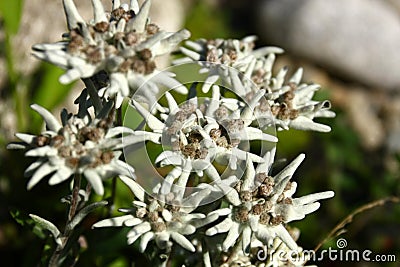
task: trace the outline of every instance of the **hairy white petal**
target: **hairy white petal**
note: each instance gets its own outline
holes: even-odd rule
[[[157,232],[156,237],[155,239],[156,243],[159,248],[164,249],[173,245],[172,244],[169,240],[170,238],[170,233],[166,231],[162,231],[164,232],[158,233]]]
[[[176,232],[171,232],[171,238],[180,245],[184,248],[192,252],[195,252],[195,248],[191,242],[182,235]]]
[[[105,136],[106,139],[109,138],[115,137],[116,135],[125,134],[133,134],[136,132],[131,129],[127,127],[122,126],[118,126],[108,129],[108,130]]]
[[[219,75],[209,75],[204,82],[203,86],[202,87],[202,92],[204,93],[208,93],[209,89],[217,82],[220,77]],[[209,115],[207,116],[211,116],[213,115]]]
[[[218,214],[216,215],[220,216],[225,216],[231,213],[232,212],[231,208],[220,208],[222,209],[215,210],[209,213],[208,215]]]
[[[257,173],[269,173],[269,172],[274,161],[276,151],[276,147],[265,153],[264,158],[263,156],[264,162],[262,163],[257,165],[256,172]]]
[[[330,198],[334,196],[334,192],[332,191],[324,191],[326,192],[322,192],[310,194],[308,195],[293,199],[293,204],[296,205],[303,205],[312,203],[319,200]]]
[[[102,4],[100,0],[92,0],[92,2],[94,13],[94,22],[97,23],[103,22],[107,22],[107,20],[105,12]]]
[[[164,123],[163,123],[159,120],[147,110],[139,103],[137,102],[133,99],[131,99],[132,103],[136,109],[146,121],[147,125],[154,131],[159,131],[161,132],[165,127]]]
[[[137,0],[130,0],[130,4],[129,6],[131,10],[135,12],[135,14],[139,14],[138,13],[140,9],[139,10],[139,5]]]
[[[275,176],[275,183],[278,183],[283,179],[289,176],[289,177],[293,177],[292,176],[298,167],[304,159],[305,158],[305,154],[301,154],[297,157],[288,165],[280,172]]]
[[[290,83],[299,84],[302,78],[303,72],[303,68],[298,68],[297,70],[290,79],[289,82]]]
[[[241,190],[244,191],[249,191],[254,189],[254,184],[255,170],[252,162],[249,157],[247,157],[246,162],[246,167],[243,180],[243,184],[241,186]]]
[[[21,133],[17,133],[15,134],[17,138],[18,138],[24,142],[28,144],[32,144],[36,137],[35,135]]]
[[[121,181],[125,183],[136,197],[141,201],[144,202],[145,194],[145,190],[136,182],[131,178],[127,176],[120,175],[119,178],[120,176]]]
[[[218,173],[218,172],[214,166],[213,165],[209,165],[209,168],[206,168],[204,171],[209,178],[213,181],[216,182],[214,181],[219,181],[221,177],[220,176]]]
[[[242,249],[245,254],[248,255],[250,251],[250,247],[252,232],[252,228],[251,230],[250,226],[244,226],[244,228],[242,234]]]
[[[239,198],[239,193],[233,188],[229,186],[225,185],[221,183],[217,183],[216,186],[221,190],[225,197],[231,204],[235,206],[239,206],[241,203],[240,196]]]
[[[176,92],[180,93],[181,94],[188,94],[188,89],[178,81],[163,71],[164,72],[160,72],[153,76],[152,77],[152,81],[153,81],[158,84],[161,85],[165,86],[167,88],[171,88]]]
[[[123,226],[125,221],[129,219],[134,218],[133,215],[128,214],[130,215],[125,215],[117,217],[106,219],[100,221],[92,225],[92,228],[107,227],[118,227]]]
[[[172,34],[166,38],[162,39],[156,47],[155,45],[155,51],[154,56],[162,55],[170,52],[182,41],[189,38],[191,34],[188,30],[184,29]]]
[[[251,53],[254,57],[258,58],[263,57],[269,54],[280,54],[284,52],[284,51],[282,48],[273,46],[269,46],[265,47],[259,48],[255,50]]]
[[[160,191],[161,194],[166,194],[170,192],[171,191],[171,187],[175,179],[177,179],[182,173],[182,168],[180,167],[175,167],[172,171],[168,173],[163,182]]]
[[[198,192],[192,194],[185,199],[183,200],[181,210],[184,210],[189,213],[190,212],[197,208],[202,200],[211,193],[211,190],[207,189],[205,189]]]
[[[141,7],[139,11],[133,19],[129,20],[128,24],[127,22],[126,30],[129,31],[144,32],[145,28],[147,22],[151,4],[151,0],[146,0]]]
[[[112,0],[112,10],[114,10],[120,7],[121,5],[120,0]]]
[[[236,223],[233,223],[230,228],[227,236],[222,245],[223,252],[224,251],[226,251],[232,246],[236,243],[239,236],[240,224]]]
[[[296,243],[290,235],[288,231],[286,229],[282,224],[279,225],[271,227],[273,228],[273,231],[275,231],[277,236],[292,250],[297,250],[298,248],[298,247]]]
[[[92,186],[97,195],[103,195],[104,193],[104,189],[101,177],[100,176],[97,171],[96,171],[92,169],[86,169],[83,174],[84,174],[85,177]]]
[[[79,24],[84,24],[85,22],[83,18],[80,15],[73,1],[74,0],[63,0],[63,4],[65,13],[67,18],[68,29],[71,30],[72,30],[79,27]]]
[[[27,177],[32,176],[32,175],[38,167],[39,168],[42,164],[47,164],[47,162],[41,160],[33,162],[27,169],[26,169],[24,173],[24,177]]]
[[[58,169],[57,166],[53,166],[47,162],[45,163],[43,163],[36,171],[31,178],[28,183],[27,188],[29,190],[34,186],[44,177],[49,174]],[[32,163],[31,167],[33,165]]]
[[[57,172],[53,174],[51,178],[49,180],[49,185],[54,185],[62,182],[68,179],[73,173],[74,172],[70,169],[66,167],[61,167]]]
[[[168,92],[165,93],[165,94],[168,104],[170,114],[173,115],[178,111],[179,107],[176,101],[172,95]]]
[[[46,123],[46,125],[48,129],[57,133],[62,127],[62,126],[54,116],[47,110],[39,105],[35,104],[32,104],[31,107],[33,109],[37,112],[39,113]]]
[[[290,127],[294,128],[295,129],[307,131],[308,130],[316,131],[321,132],[329,132],[331,131],[331,127],[329,126],[317,123],[308,118],[303,116],[300,116],[295,119],[290,121]]]
[[[162,211],[162,215],[165,221],[169,222],[171,221],[173,217],[171,213],[172,212],[167,211],[169,210],[163,209]]]
[[[132,244],[133,243],[143,234],[151,230],[151,226],[149,222],[144,222],[140,224],[135,226],[132,230],[129,231],[127,235],[128,239],[128,244]]]
[[[263,133],[263,131],[257,128],[251,127],[246,127],[240,134],[239,136],[240,140],[261,140],[271,142],[278,142],[278,138],[272,135]]]
[[[211,236],[215,235],[215,234],[227,232],[235,223],[229,218],[225,218],[223,221],[216,225],[210,228],[206,231],[206,235]]]
[[[149,232],[145,233],[141,238],[140,243],[140,250],[142,253],[146,250],[149,240],[150,242],[153,238],[154,240],[155,234],[153,232]]]
[[[200,60],[201,57],[199,53],[193,51],[184,47],[181,47],[179,48],[182,53],[187,56],[196,61]]]
[[[124,226],[131,227],[135,226],[143,222],[143,220],[138,218],[133,217],[131,218],[126,219],[123,223]]]

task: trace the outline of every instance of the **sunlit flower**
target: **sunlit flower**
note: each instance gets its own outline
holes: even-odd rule
[[[219,86],[214,85],[212,91],[212,97],[199,98],[195,96],[179,106],[175,100],[169,92],[165,93],[168,104],[167,108],[159,106],[162,111],[158,118],[136,101],[132,100],[133,105],[142,116],[153,133],[158,135],[162,138],[164,151],[156,158],[156,162],[162,166],[173,165],[174,169],[165,177],[161,192],[168,192],[175,179],[177,187],[184,188],[188,182],[191,172],[195,172],[199,177],[203,177],[203,172],[214,182],[220,180],[220,175],[212,163],[216,162],[224,166],[229,166],[232,170],[236,170],[238,162],[245,161],[248,156],[252,162],[263,162],[262,158],[256,154],[246,151],[248,142],[255,140],[270,142],[277,142],[277,137],[264,133],[261,129],[251,126],[253,115],[254,107],[237,100],[222,97]]]
[[[140,250],[144,253],[150,241],[154,240],[157,247],[163,250],[170,250],[174,242],[186,249],[192,252],[196,250],[191,241],[185,236],[194,234],[198,225],[197,221],[204,218],[206,215],[199,213],[192,213],[198,206],[201,201],[210,191],[204,190],[195,194],[193,194],[186,198],[178,198],[171,192],[162,195],[158,195],[157,199],[145,194],[145,190],[130,177],[120,176],[121,180],[129,187],[138,200],[133,201],[134,208],[128,209],[120,209],[120,211],[128,214],[122,216],[103,220],[98,222],[93,225],[94,228],[103,227],[119,227],[124,226],[133,228],[127,233],[128,244],[131,244],[140,238]]]
[[[304,154],[300,155],[279,173],[273,177],[269,176],[268,173],[274,158],[274,150],[265,154],[265,162],[258,165],[257,169],[254,169],[253,164],[247,159],[246,170],[243,180],[241,180],[234,186],[234,190],[227,188],[225,190],[226,194],[225,198],[231,203],[230,207],[211,212],[220,216],[227,216],[223,221],[207,230],[206,234],[211,236],[220,233],[228,233],[222,245],[222,250],[226,251],[241,239],[241,244],[242,250],[246,255],[250,253],[251,243],[252,239],[258,239],[264,244],[269,246],[273,241],[277,237],[283,241],[289,249],[296,251],[299,248],[285,227],[285,224],[295,220],[301,220],[308,214],[317,210],[320,206],[319,200],[333,197],[334,193],[330,191],[312,194],[297,198],[292,198],[297,186],[296,182],[289,182],[295,171],[304,158]]]
[[[265,97],[260,99],[260,104],[256,109],[265,116],[265,111],[271,111],[273,116],[272,125],[276,125],[278,129],[287,129],[292,128],[302,130],[310,130],[324,132],[330,132],[330,127],[313,121],[314,118],[323,117],[329,118],[334,117],[335,113],[329,110],[331,106],[329,101],[317,101],[312,99],[316,91],[320,89],[319,84],[306,84],[301,82],[303,71],[300,67],[290,79],[284,80],[289,68],[283,67],[274,77],[273,70],[276,54],[283,53],[282,49],[275,47],[262,47],[254,50],[255,36],[250,36],[241,40],[233,39],[225,40],[221,39],[213,40],[200,39],[194,42],[189,40],[185,42],[186,47],[179,48],[185,56],[174,63],[201,61],[197,63],[203,67],[202,72],[207,72],[208,76],[202,90],[206,93],[213,84],[219,80],[236,92],[239,96],[251,101],[258,90],[265,90]],[[238,75],[229,68],[237,69],[242,75]]]
[[[208,92],[212,84],[216,82],[219,79],[229,83],[229,69],[224,67],[231,67],[243,73],[247,73],[249,68],[254,67],[259,60],[268,54],[281,53],[284,51],[280,48],[271,46],[254,49],[255,45],[256,36],[249,36],[240,40],[236,39],[219,39],[211,40],[201,39],[194,41],[189,40],[185,42],[185,46],[180,47],[180,50],[184,57],[174,61],[174,64],[178,64],[192,62],[197,62],[203,67],[202,71],[208,71],[208,76],[202,88],[203,92]]]
[[[39,135],[35,135],[20,133],[15,135],[24,142],[11,144],[10,143],[9,148],[19,148],[27,150],[25,155],[29,157],[37,157],[38,159],[29,166],[25,172],[25,176],[32,176],[27,185],[28,189],[30,189],[46,176],[51,175],[49,179],[49,185],[55,185],[69,179],[73,174],[83,174],[88,181],[92,186],[96,193],[102,195],[104,191],[102,180],[118,175],[129,175],[133,172],[133,168],[120,159],[122,152],[122,147],[142,140],[151,139],[155,142],[157,137],[153,138],[150,133],[138,132],[134,132],[130,129],[125,127],[112,127],[113,115],[111,101],[102,108],[97,117],[93,118],[87,113],[80,111],[81,114],[76,115],[68,114],[65,109],[61,114],[62,125],[49,111],[36,104],[30,106],[42,116],[46,124],[46,130]],[[121,140],[123,135],[125,135],[123,144]]]
[[[152,74],[156,74],[149,84],[145,84],[147,91],[153,92],[158,90],[158,85],[166,85],[169,89],[178,85],[169,73],[157,71],[154,59],[158,56],[168,53],[182,40],[186,39],[191,35],[186,29],[175,33],[170,33],[160,30],[156,24],[150,22],[148,17],[151,4],[150,0],[145,1],[140,9],[136,0],[130,1],[130,6],[124,4],[120,6],[120,1],[113,1],[112,13],[105,12],[100,0],[92,0],[94,17],[90,22],[86,23],[78,12],[76,7],[72,0],[63,0],[64,10],[66,15],[69,32],[63,41],[52,44],[40,44],[33,46],[33,55],[67,70],[60,78],[60,83],[68,83],[81,78],[89,78],[102,71],[106,72],[108,76],[105,87],[99,92],[106,97],[116,98],[116,106],[119,107],[123,98],[128,96],[145,82]],[[182,90],[185,88],[181,87],[175,89]]]
[[[274,123],[278,129],[287,129],[291,128],[301,130],[309,130],[323,132],[328,132],[332,129],[329,126],[315,122],[313,118],[331,118],[335,116],[334,112],[330,110],[331,106],[329,100],[319,101],[313,100],[314,93],[320,89],[320,85],[316,84],[311,84],[301,83],[303,69],[299,68],[287,81],[285,79],[288,69],[285,67],[280,70],[276,77],[268,77],[271,71],[268,67],[268,71],[263,68],[252,70],[259,76],[251,78],[253,82],[258,81],[257,87],[266,90],[265,97],[261,99],[260,105],[257,108],[262,115],[265,109],[271,110],[274,119]],[[255,92],[247,90],[246,95],[246,99],[252,99]],[[275,57],[271,57],[264,60],[267,61]],[[244,87],[247,81],[243,79]],[[263,66],[269,66],[271,64],[264,64]]]

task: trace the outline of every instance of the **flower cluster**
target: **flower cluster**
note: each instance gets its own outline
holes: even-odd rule
[[[109,13],[105,12],[100,0],[92,0],[94,15],[94,19],[86,23],[77,10],[72,0],[63,0],[64,8],[67,20],[69,32],[64,35],[65,39],[60,42],[52,44],[40,44],[33,46],[33,55],[67,70],[60,78],[60,83],[68,83],[81,78],[90,78],[97,74],[104,72],[107,74],[105,79],[100,79],[104,87],[98,92],[106,97],[116,98],[116,107],[119,108],[124,97],[131,96],[131,92],[143,85],[147,88],[150,94],[158,90],[159,85],[165,85],[171,87],[179,85],[169,74],[157,71],[154,59],[158,56],[171,52],[179,42],[190,37],[189,31],[185,30],[174,33],[169,33],[162,30],[148,19],[151,2],[150,0],[145,1],[140,9],[137,1],[131,1],[130,6],[124,4],[120,5],[120,1],[113,1],[113,10]],[[156,84],[145,84],[146,79],[153,73],[159,73],[157,82],[153,79]]]
[[[202,91],[207,92],[212,84],[220,79],[236,92],[240,97],[244,97],[250,101],[259,90],[265,90],[265,97],[260,100],[259,111],[271,110],[274,118],[273,123],[280,129],[287,129],[291,128],[303,130],[311,130],[325,132],[329,132],[331,127],[314,122],[313,118],[324,117],[334,117],[335,113],[330,110],[330,101],[318,101],[312,100],[315,92],[320,88],[320,85],[300,83],[303,72],[302,68],[298,69],[289,79],[285,79],[288,71],[287,67],[280,69],[275,77],[273,73],[273,67],[276,56],[284,51],[280,48],[274,47],[265,47],[254,49],[256,37],[250,36],[240,40],[234,39],[222,40],[224,39],[210,40],[201,39],[196,41],[185,41],[186,47],[179,48],[185,57],[175,61],[175,65],[185,62],[198,62],[203,67],[202,71],[208,71],[208,77]],[[234,68],[243,74],[239,77],[234,71],[230,71],[228,67]]]
[[[69,248],[68,241],[75,226],[94,208],[106,205],[104,201],[83,207],[90,198],[88,192],[83,203],[78,201],[81,176],[85,178],[97,194],[103,195],[105,191],[103,180],[119,177],[134,195],[133,208],[119,209],[124,215],[98,221],[93,227],[130,227],[127,237],[128,244],[139,242],[140,251],[154,257],[149,251],[150,243],[155,242],[156,253],[169,255],[176,250],[203,259],[205,266],[234,266],[238,264],[249,266],[282,266],[286,262],[274,261],[273,253],[279,250],[302,252],[287,223],[301,219],[320,208],[320,200],[334,197],[332,190],[294,198],[298,183],[292,181],[294,173],[305,157],[302,153],[277,174],[271,172],[275,159],[275,129],[281,130],[290,128],[329,132],[331,127],[314,122],[314,118],[334,116],[329,102],[312,100],[320,85],[302,83],[302,69],[297,70],[291,78],[286,78],[287,68],[282,68],[274,77],[273,66],[276,55],[284,51],[274,46],[255,49],[256,37],[250,36],[241,40],[229,39],[186,41],[186,46],[178,48],[184,56],[174,62],[184,68],[188,62],[201,67],[200,73],[206,73],[206,79],[189,83],[181,81],[176,73],[157,70],[156,57],[169,53],[182,41],[190,37],[188,30],[168,34],[148,19],[151,1],[146,0],[141,7],[133,0],[127,5],[114,0],[111,12],[105,12],[100,0],[92,0],[94,18],[87,23],[80,16],[72,0],[63,0],[69,31],[60,43],[35,45],[33,55],[67,70],[59,82],[68,83],[81,78],[86,86],[76,101],[80,110],[74,115],[62,110],[60,122],[46,109],[36,104],[31,106],[45,120],[46,128],[39,135],[15,134],[23,142],[10,144],[8,148],[20,148],[26,150],[26,156],[38,158],[25,171],[26,176],[32,176],[28,183],[28,190],[49,175],[49,185],[59,184],[74,176],[74,187],[71,197],[68,223],[63,234],[51,223],[35,215],[34,218],[54,234],[58,246],[50,262],[61,263],[60,254]],[[131,167],[123,155],[124,149],[134,150],[140,146],[151,146],[163,151],[149,157],[153,168],[165,168],[158,173],[163,179],[154,183],[151,176],[137,177],[140,159],[135,158]],[[132,97],[128,104],[143,121],[134,129],[122,125],[122,100],[128,96]],[[255,250],[260,247],[266,248],[267,265],[255,258]],[[144,180],[151,181],[151,190],[139,183]],[[220,242],[209,242],[219,238]]]
[[[105,105],[99,115],[93,118],[88,114],[84,116],[68,114],[66,110],[61,113],[62,125],[49,111],[38,105],[35,104],[30,107],[40,114],[46,123],[46,130],[39,135],[35,135],[19,133],[15,135],[24,142],[11,144],[10,143],[9,148],[21,148],[27,150],[25,155],[29,157],[37,157],[38,159],[29,166],[25,172],[26,176],[32,176],[28,184],[28,189],[30,189],[46,176],[52,174],[49,180],[49,185],[54,185],[62,182],[68,179],[75,174],[83,174],[98,194],[102,195],[104,191],[102,180],[121,174],[128,175],[132,174],[134,169],[120,159],[122,153],[121,136],[124,133],[132,135],[134,131],[125,127],[113,127],[113,112],[110,105]]]
[[[296,190],[297,186],[296,182],[289,182],[293,174],[304,158],[304,153],[299,156],[283,170],[273,177],[269,176],[267,170],[272,166],[268,166],[273,162],[274,153],[267,153],[265,157],[266,161],[255,170],[252,163],[247,159],[246,170],[243,178],[233,187],[234,190],[227,191],[226,198],[231,205],[230,208],[225,208],[215,211],[216,215],[227,216],[223,221],[207,230],[205,235],[213,235],[228,232],[225,240],[222,245],[222,250],[226,251],[241,239],[242,252],[248,255],[250,252],[252,240],[256,239],[260,241],[269,247],[277,236],[280,239],[292,250],[297,250],[297,245],[283,224],[296,220],[301,220],[308,214],[313,212],[318,209],[320,204],[316,201],[333,197],[334,193],[330,191],[308,195],[298,198],[291,198]]]
[[[136,101],[132,100],[133,105],[142,116],[153,133],[163,139],[164,150],[154,161],[162,166],[174,165],[174,169],[166,176],[162,186],[162,191],[169,190],[173,182],[177,179],[176,185],[181,188],[186,186],[191,172],[195,172],[198,176],[202,177],[204,172],[213,182],[221,181],[220,175],[212,163],[214,162],[226,166],[233,170],[237,169],[238,162],[243,161],[248,157],[254,162],[263,162],[262,157],[250,152],[243,150],[244,144],[254,140],[269,142],[277,142],[277,137],[265,133],[258,128],[252,126],[254,115],[254,107],[238,100],[225,98],[221,96],[220,86],[214,85],[212,89],[212,97],[199,98],[195,96],[179,106],[171,94],[166,92],[168,107],[157,106],[162,110],[158,118]]]
[[[128,244],[132,244],[139,238],[141,238],[140,245],[140,250],[144,253],[149,242],[154,240],[158,248],[162,250],[171,250],[172,244],[171,239],[184,248],[192,252],[196,251],[195,247],[185,236],[195,233],[197,227],[201,226],[201,219],[205,218],[204,214],[193,212],[202,200],[209,192],[209,190],[203,190],[184,199],[178,197],[172,192],[165,194],[158,195],[158,199],[146,195],[142,187],[129,177],[121,176],[121,180],[127,185],[139,200],[132,203],[136,206],[132,209],[121,209],[122,212],[129,214],[105,220],[96,223],[92,227],[114,227],[119,226],[134,227],[127,233]]]

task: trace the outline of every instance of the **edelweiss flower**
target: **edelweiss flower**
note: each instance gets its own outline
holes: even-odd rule
[[[252,162],[263,162],[262,158],[255,154],[246,151],[244,145],[253,140],[276,142],[277,138],[265,133],[258,128],[250,126],[253,116],[254,105],[258,99],[248,105],[235,99],[229,99],[221,97],[219,86],[213,85],[212,98],[200,98],[194,97],[179,106],[170,93],[166,92],[166,98],[168,102],[168,108],[161,107],[160,119],[154,115],[133,99],[132,102],[137,111],[142,115],[150,129],[162,139],[164,150],[155,161],[162,166],[175,165],[174,169],[165,177],[161,192],[169,192],[171,186],[176,179],[177,188],[185,188],[191,172],[195,172],[202,178],[203,172],[213,181],[220,181],[220,175],[212,164],[214,161],[235,170],[238,161],[244,161],[248,156]],[[260,95],[264,94],[260,90]]]
[[[118,217],[103,220],[94,224],[93,228],[102,227],[120,226],[133,227],[127,234],[128,244],[134,243],[137,239],[141,237],[140,244],[140,250],[144,253],[149,242],[153,239],[159,248],[169,250],[173,244],[171,240],[175,242],[184,248],[192,252],[196,250],[192,243],[185,236],[195,233],[197,227],[202,224],[197,221],[206,217],[202,213],[190,213],[196,209],[200,202],[209,192],[208,190],[203,190],[184,199],[178,199],[171,191],[167,194],[157,196],[157,199],[145,194],[144,189],[132,179],[124,176],[120,176],[121,180],[130,188],[139,201],[133,201],[134,209],[119,209],[121,211],[129,214]],[[164,201],[157,200],[162,198]]]
[[[208,72],[208,77],[202,91],[207,92],[213,83],[219,79],[240,96],[250,101],[257,92],[261,89],[265,90],[265,98],[260,99],[261,103],[257,109],[264,116],[266,111],[271,110],[274,119],[271,123],[275,124],[279,129],[287,129],[292,128],[302,130],[311,130],[325,132],[329,132],[331,127],[314,122],[313,118],[324,117],[334,117],[335,113],[330,110],[330,101],[318,101],[312,100],[315,92],[321,87],[316,84],[309,84],[300,83],[303,71],[301,67],[286,83],[285,78],[288,68],[282,68],[274,78],[273,73],[273,65],[277,54],[283,53],[282,49],[275,47],[264,47],[253,50],[256,37],[250,36],[240,40],[226,40],[220,39],[207,41],[203,39],[196,41],[185,41],[187,47],[180,47],[181,51],[186,57],[174,62],[177,63],[193,61],[208,61],[198,63],[203,66],[202,72]],[[240,71],[239,75],[228,66]]]
[[[274,155],[274,150],[264,156],[265,162],[258,165],[257,169],[255,170],[251,161],[247,159],[246,170],[243,180],[235,186],[235,190],[225,188],[226,198],[231,204],[230,208],[225,208],[212,212],[211,215],[228,216],[220,223],[208,229],[206,234],[211,236],[220,233],[228,233],[222,245],[222,249],[226,251],[240,239],[242,243],[242,249],[245,254],[249,254],[252,239],[256,238],[266,245],[270,245],[277,236],[280,239],[292,250],[297,250],[298,248],[296,243],[285,228],[284,224],[294,220],[301,220],[308,214],[313,212],[318,209],[320,205],[317,201],[323,199],[333,197],[334,193],[330,191],[313,194],[298,198],[292,198],[297,186],[296,182],[289,182],[293,174],[304,158],[304,154],[300,155],[291,163],[274,177],[269,176],[267,173],[273,161]]]
[[[144,83],[150,75],[156,74],[151,83],[143,85],[151,92],[158,91],[157,84],[165,85],[169,88],[179,85],[167,72],[160,72],[156,70],[155,57],[168,53],[181,41],[188,38],[191,34],[186,30],[182,30],[176,33],[169,33],[160,30],[156,24],[149,22],[148,16],[151,4],[150,0],[145,1],[140,10],[136,0],[130,1],[130,8],[127,4],[120,5],[120,1],[114,0],[111,14],[105,12],[100,0],[92,0],[94,12],[94,19],[87,24],[79,14],[72,0],[63,0],[64,8],[67,19],[69,33],[65,35],[67,39],[54,44],[40,44],[33,46],[33,55],[67,70],[60,78],[60,83],[68,83],[81,78],[89,78],[103,70],[108,74],[109,84],[99,92],[107,97],[116,97],[116,107],[119,108],[123,98],[130,95],[130,90],[134,91]],[[186,92],[182,86],[175,89]]]
[[[266,90],[265,97],[261,99],[260,105],[256,109],[262,114],[265,109],[270,109],[274,118],[274,124],[280,129],[287,129],[291,128],[301,130],[309,130],[323,132],[328,132],[332,129],[328,126],[314,122],[313,119],[321,117],[328,118],[335,117],[335,113],[329,110],[331,107],[330,101],[326,100],[321,102],[313,100],[314,93],[320,89],[320,85],[316,84],[309,84],[301,83],[303,69],[299,68],[289,80],[285,83],[285,78],[288,68],[282,68],[275,78],[268,78],[268,74],[271,70],[266,71],[264,67],[259,69],[254,69],[253,72],[257,73],[256,77],[252,77],[252,81],[258,81],[257,87]],[[255,92],[250,91],[246,92],[246,99],[252,99]],[[269,63],[263,65],[268,67]],[[245,84],[247,81],[243,79]]]
[[[48,111],[42,107],[35,104],[30,107],[40,114],[46,123],[46,130],[39,135],[35,135],[19,133],[15,135],[24,142],[21,144],[10,144],[7,148],[18,148],[27,150],[25,155],[31,157],[38,157],[38,160],[32,163],[25,171],[26,176],[32,176],[27,186],[30,189],[46,176],[52,174],[49,180],[49,185],[54,185],[62,182],[68,179],[74,174],[83,174],[88,181],[92,186],[96,193],[102,195],[104,191],[102,180],[121,174],[124,175],[130,175],[133,171],[132,167],[119,159],[122,153],[121,149],[125,145],[129,145],[142,140],[153,139],[153,143],[158,141],[150,136],[150,133],[138,132],[134,133],[131,129],[124,127],[112,127],[113,112],[110,112],[112,105],[110,101],[102,109],[96,117],[92,118],[87,112],[82,112],[81,106],[79,115],[67,114],[65,109],[61,114],[62,124]],[[121,139],[123,134],[128,135],[124,139],[124,145]]]
[[[208,76],[202,88],[203,92],[208,92],[211,85],[219,79],[229,82],[229,72],[227,67],[231,67],[243,73],[247,72],[248,68],[256,64],[259,59],[269,54],[278,53],[282,53],[283,49],[276,47],[265,47],[254,50],[255,45],[254,43],[257,38],[256,36],[248,36],[241,40],[235,39],[227,39],[229,40],[219,39],[211,40],[201,39],[194,41],[186,41],[185,44],[188,47],[180,47],[180,50],[185,57],[174,61],[174,64],[186,63],[195,61],[205,68],[201,71],[208,71]]]

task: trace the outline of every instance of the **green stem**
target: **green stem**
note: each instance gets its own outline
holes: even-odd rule
[[[74,217],[75,216],[79,200],[79,192],[81,184],[81,175],[76,173],[75,172],[74,179],[74,185],[72,193],[72,197],[71,204],[68,217],[68,223],[71,222]]]

